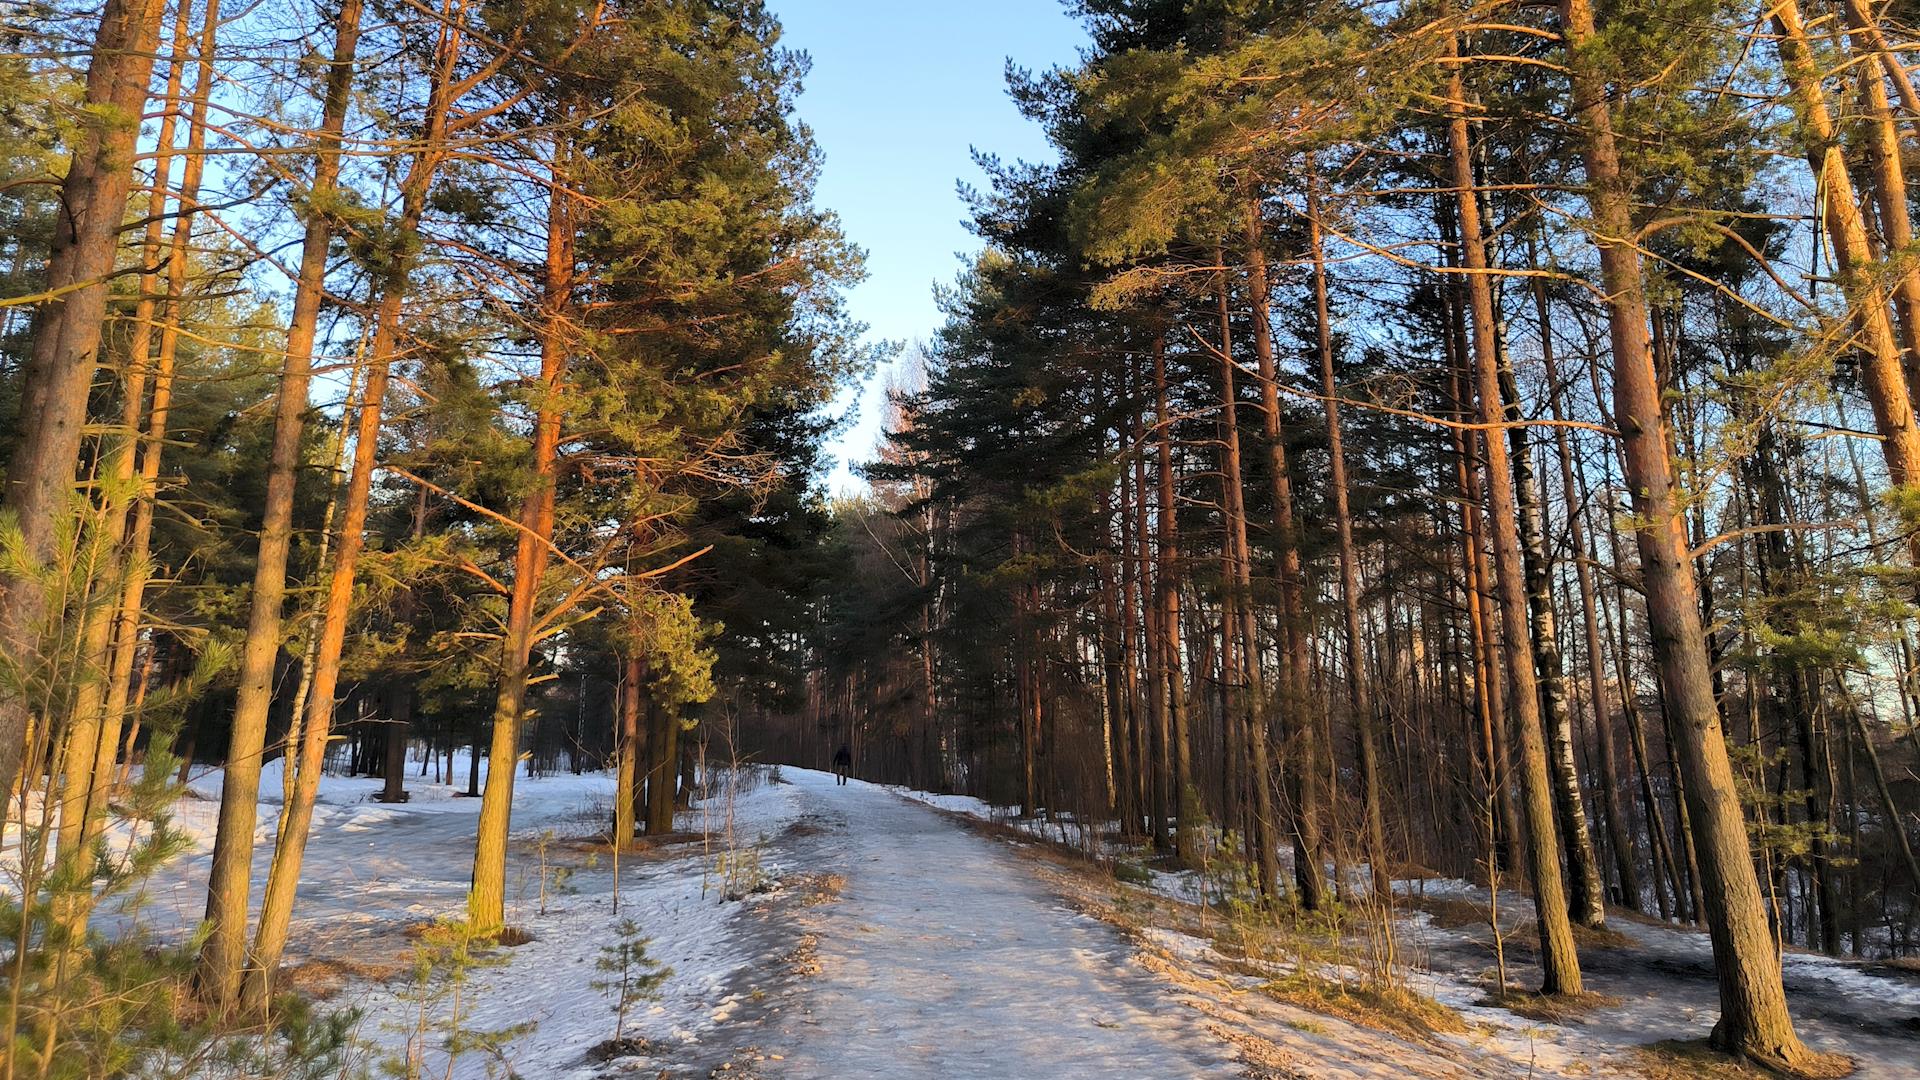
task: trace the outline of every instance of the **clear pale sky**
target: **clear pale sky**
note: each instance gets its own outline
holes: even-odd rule
[[[956,182],[981,183],[982,175],[970,158],[972,146],[1008,159],[1043,160],[1050,156],[1038,127],[1023,120],[1005,93],[1005,62],[1037,69],[1073,62],[1086,37],[1057,0],[974,0],[961,4],[921,0],[768,0],[785,27],[784,44],[809,53],[813,66],[798,103],[799,118],[812,127],[825,158],[816,202],[838,213],[851,240],[868,251],[868,279],[850,294],[851,313],[878,339],[910,342],[928,337],[939,321],[931,287],[951,280],[962,264],[957,256],[978,246],[962,224],[965,209],[956,192]],[[841,460],[828,483],[837,491],[860,488],[847,464],[869,457],[877,436],[878,376],[858,396],[858,421],[830,447]]]

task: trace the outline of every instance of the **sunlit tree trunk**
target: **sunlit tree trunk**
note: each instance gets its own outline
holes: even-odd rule
[[[1853,141],[1864,153],[1867,186],[1871,193],[1887,255],[1897,260],[1909,257],[1914,238],[1900,137],[1881,66],[1866,59],[1875,53],[1872,24],[1859,0],[1844,0],[1851,46],[1849,51],[1856,61],[1854,74],[1862,117],[1852,129]],[[1890,292],[1896,311],[1909,397],[1920,387],[1920,274],[1910,268],[1896,275]]]
[[[208,919],[214,926],[201,955],[201,980],[217,1001],[230,1001],[239,988],[243,965],[252,972],[246,981],[247,1005],[262,1008],[270,997],[287,934],[330,731],[358,560],[364,548],[369,494],[376,463],[384,400],[398,349],[401,317],[415,255],[415,244],[434,174],[445,158],[453,69],[461,34],[449,23],[442,23],[436,48],[422,137],[401,187],[401,210],[392,260],[374,316],[375,324],[361,399],[358,403],[351,469],[335,539],[298,758],[292,765],[299,770],[291,799],[285,807],[250,961],[242,955],[251,857],[251,814],[245,832],[227,831],[225,799],[209,888]]]
[[[651,702],[650,713],[652,721],[648,741],[650,753],[646,779],[647,820],[646,831],[649,836],[663,836],[673,831],[674,822],[676,773],[681,729],[680,719],[670,710]]]
[[[1916,428],[1906,372],[1888,313],[1888,293],[1872,276],[1874,257],[1856,196],[1842,142],[1838,137],[1807,39],[1797,0],[1783,0],[1771,9],[1782,67],[1793,93],[1804,150],[1820,189],[1823,220],[1859,337],[1861,383],[1873,412],[1890,479],[1897,489],[1920,480],[1920,429]],[[1910,552],[1920,561],[1920,532],[1909,543]]]
[[[89,394],[96,369],[111,275],[119,248],[119,230],[132,193],[136,144],[164,13],[164,0],[105,0],[97,26],[71,158],[60,187],[51,248],[46,265],[46,297],[34,321],[32,351],[20,376],[19,435],[0,505],[19,532],[20,556],[34,569],[47,566],[62,522],[68,519]],[[41,630],[48,598],[42,580],[30,574],[0,578],[0,649],[30,670],[41,651]],[[0,791],[11,791],[26,747],[31,704],[22,689],[0,689]]]
[[[362,7],[361,0],[344,0],[336,17],[334,50],[325,82],[299,270],[275,400],[274,432],[267,467],[267,486],[249,604],[247,632],[240,651],[237,692],[226,760],[225,781],[240,802],[256,800],[277,662],[281,649],[288,559],[293,537],[292,516],[319,316],[325,293],[325,277],[332,230],[331,205],[338,197],[342,137],[349,104]],[[305,697],[296,696],[292,727],[283,757],[283,805],[292,801],[297,735]],[[253,818],[238,806],[232,824],[237,829]],[[302,664],[302,687],[311,679],[312,663]],[[324,556],[318,570],[327,573]]]
[[[549,191],[539,398],[532,455],[534,486],[520,512],[514,575],[502,649],[502,658],[468,907],[470,924],[478,931],[491,932],[503,927],[508,827],[539,593],[553,532],[557,450],[564,413],[564,381],[574,337],[571,321],[575,268],[574,206],[562,186],[572,151],[563,133],[554,139],[553,183]]]
[[[1512,469],[1501,427],[1505,414],[1500,387],[1492,292],[1474,179],[1462,81],[1456,64],[1449,81],[1450,113],[1448,139],[1465,285],[1470,307],[1470,342],[1486,466],[1488,517],[1493,543],[1494,580],[1498,595],[1508,682],[1508,709],[1520,744],[1517,765],[1521,785],[1527,859],[1539,930],[1544,994],[1580,994],[1583,985],[1562,882],[1551,785],[1542,725],[1540,696],[1529,639],[1529,617]]]
[[[1785,999],[1781,970],[1752,862],[1746,830],[1711,682],[1687,536],[1676,499],[1659,386],[1648,342],[1648,313],[1628,191],[1621,171],[1606,83],[1590,54],[1596,46],[1594,16],[1588,0],[1562,0],[1560,12],[1573,86],[1572,114],[1587,174],[1593,238],[1600,254],[1612,349],[1615,422],[1621,432],[1655,654],[1680,738],[1677,747],[1690,781],[1687,789],[1707,887],[1703,888],[1722,1011],[1711,1041],[1725,1051],[1789,1066],[1802,1065],[1811,1057],[1794,1031]]]
[[[632,843],[636,830],[637,757],[640,740],[640,709],[641,685],[644,669],[636,644],[630,645],[622,661],[622,676],[619,694],[619,722],[616,752],[616,782],[614,798],[613,843],[616,848],[624,848]]]
[[[122,430],[112,435],[103,452],[100,504],[93,527],[100,533],[107,559],[90,574],[93,593],[85,610],[80,659],[68,713],[61,726],[67,733],[57,851],[64,861],[83,851],[105,821],[101,815],[110,786],[126,694],[118,694],[118,712],[110,708],[114,633],[123,615],[137,629],[137,608],[125,612],[120,605],[128,573],[140,572],[128,566],[127,523],[131,505],[136,501],[143,426],[147,420],[147,384],[151,373],[162,277],[158,271],[165,229],[184,71],[192,37],[189,4],[179,4],[172,33],[173,47],[156,144],[153,180],[140,264],[143,268],[122,381]],[[85,918],[85,904],[71,909],[70,932]],[[175,230],[191,211],[184,207]],[[164,279],[170,287],[176,282],[171,273]]]

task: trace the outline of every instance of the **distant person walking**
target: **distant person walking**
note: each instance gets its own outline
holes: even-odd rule
[[[832,760],[833,770],[836,776],[838,786],[847,784],[852,762],[850,747],[844,744],[836,752]]]

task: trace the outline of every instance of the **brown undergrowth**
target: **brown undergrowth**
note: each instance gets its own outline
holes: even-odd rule
[[[1010,826],[964,819],[979,831],[1016,841],[1043,879],[1072,906],[1119,929],[1139,945],[1142,965],[1185,993],[1185,1003],[1208,1016],[1210,1032],[1238,1047],[1247,1077],[1287,1079],[1318,1075],[1314,1057],[1297,1054],[1303,1043],[1333,1043],[1345,1056],[1365,1054],[1363,1030],[1392,1041],[1372,1048],[1387,1053],[1396,1077],[1479,1075],[1493,1075],[1514,1067],[1537,1076],[1533,1063],[1482,1055],[1468,1048],[1485,1024],[1470,1024],[1458,1011],[1387,978],[1357,977],[1358,930],[1286,913],[1268,915],[1231,904],[1216,908],[1153,893],[1127,873],[1076,849],[1037,839]],[[1668,1041],[1634,1048],[1607,1062],[1573,1062],[1570,1068],[1664,1080],[1835,1080],[1854,1068],[1846,1057],[1818,1054],[1790,1074],[1731,1058],[1699,1042]],[[1574,1026],[1597,1011],[1618,1007],[1622,999],[1592,991],[1568,998],[1493,986],[1489,980],[1481,1004],[1554,1027]],[[1406,897],[1405,905],[1428,913],[1435,928],[1491,928],[1488,907],[1458,897]],[[1641,943],[1615,929],[1574,928],[1582,949],[1640,950]],[[1531,954],[1536,948],[1528,920],[1500,927],[1510,953]],[[1245,999],[1250,992],[1295,1011],[1265,1017],[1257,1027]],[[1154,930],[1176,932],[1207,943],[1199,956],[1169,947]]]
[[[1621,1006],[1623,1000],[1616,996],[1587,991],[1576,995],[1548,995],[1511,986],[1502,988],[1489,985],[1481,1004],[1505,1010],[1529,1019],[1561,1025],[1577,1022],[1599,1010]]]
[[[405,974],[411,968],[411,958],[405,954],[397,952],[391,957],[371,959],[330,958],[310,959],[286,968],[280,976],[280,987],[309,1000],[326,1000],[336,995],[350,983],[384,983]]]
[[[1705,1040],[1668,1040],[1637,1048],[1635,1055],[1637,1069],[1650,1080],[1838,1080],[1855,1070],[1852,1061],[1839,1055],[1814,1054],[1793,1071],[1779,1070],[1760,1063],[1737,1060],[1709,1046]]]
[[[1208,942],[1215,959],[1210,964],[1225,975],[1238,976],[1236,994],[1250,987],[1272,1000],[1405,1039],[1431,1042],[1436,1036],[1465,1033],[1469,1025],[1452,1008],[1388,980],[1323,974],[1329,971],[1345,971],[1354,959],[1352,946],[1321,921],[1284,917],[1237,918],[1204,906],[1131,888],[1110,878],[1078,857],[1042,849],[1035,852],[1041,863],[1040,875],[1076,908],[1117,928],[1158,958],[1153,968],[1180,983],[1192,977],[1218,988],[1222,985],[1184,958],[1174,956],[1154,943],[1149,927],[1169,930]]]

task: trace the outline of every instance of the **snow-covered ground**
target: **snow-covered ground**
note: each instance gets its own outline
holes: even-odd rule
[[[1625,943],[1582,949],[1590,989],[1621,999],[1564,1024],[1531,1020],[1485,1003],[1491,932],[1470,917],[1486,892],[1466,881],[1405,881],[1394,932],[1405,985],[1456,1010],[1464,1030],[1408,1035],[1273,989],[1304,969],[1328,984],[1358,980],[1359,948],[1344,945],[1310,958],[1243,955],[1205,903],[1221,886],[1203,874],[1148,872],[1142,888],[1034,858],[1033,836],[1081,848],[1079,828],[1026,821],[974,799],[906,792],[792,768],[715,773],[709,797],[682,816],[669,843],[623,857],[617,873],[603,841],[614,784],[604,773],[517,779],[507,921],[528,938],[453,977],[443,967],[416,973],[423,929],[463,912],[478,806],[453,787],[409,778],[409,803],[374,803],[379,781],[330,777],[324,780],[288,953],[296,983],[334,1009],[357,1009],[363,1062],[373,1072],[413,1050],[425,1075],[570,1080],[619,1076],[906,1077],[1414,1077],[1634,1075],[1633,1050],[1665,1039],[1700,1039],[1715,1018],[1714,984],[1706,937],[1693,931],[1614,918]],[[1920,1076],[1920,982],[1817,956],[1789,955],[1786,982],[1803,1035],[1817,1048],[1853,1054],[1867,1079]],[[195,846],[149,882],[142,923],[163,934],[187,934],[200,918],[221,776],[198,774],[176,816]],[[615,1005],[598,964],[623,918],[633,920],[652,960],[673,972],[625,1021],[627,1044],[596,1053],[615,1033]],[[1534,978],[1525,900],[1501,896],[1511,979],[1524,986]],[[279,805],[277,766],[263,778],[256,904]],[[458,1028],[481,1039],[448,1068],[444,1031]],[[946,814],[1000,823],[1002,839],[966,828]]]
[[[1516,1068],[1530,1075],[1633,1074],[1633,1051],[1665,1041],[1704,1040],[1719,1012],[1710,943],[1703,931],[1615,914],[1608,925],[1625,939],[1615,944],[1588,943],[1580,949],[1588,990],[1620,1000],[1559,1024],[1529,1018],[1487,1003],[1489,987],[1498,981],[1491,926],[1460,920],[1463,911],[1488,907],[1486,888],[1450,878],[1396,881],[1395,949],[1407,987],[1454,1010],[1469,1024],[1467,1033],[1446,1038],[1477,1060],[1476,1071]],[[1790,950],[1782,963],[1789,1000],[1802,1038],[1816,1050],[1852,1056],[1861,1080],[1920,1078],[1920,974]],[[1244,993],[1293,970],[1290,964],[1258,976],[1245,973],[1245,958],[1218,955],[1207,937],[1149,924],[1142,940],[1166,959]],[[1510,889],[1498,898],[1509,980],[1520,988],[1538,984],[1530,900]],[[1062,838],[1056,825],[1017,818],[1011,810],[968,797],[900,790],[904,798],[1080,849],[1076,833]],[[1334,1067],[1294,1025],[1297,1017],[1265,1023],[1241,1002],[1226,1006],[1275,1045],[1307,1050],[1315,1075],[1390,1076],[1396,1069],[1372,1072],[1353,1059]],[[1129,891],[1195,904],[1217,899],[1221,886],[1201,873],[1144,867],[1145,884]],[[1411,1047],[1389,1048],[1401,1075],[1422,1075]],[[1314,973],[1333,979],[1361,980],[1357,966],[1323,963]],[[1355,1059],[1365,1056],[1361,1034],[1345,1029],[1342,1044]],[[1450,919],[1436,920],[1421,904],[1453,902]],[[1367,870],[1349,866],[1353,888],[1364,893]],[[1120,858],[1138,858],[1106,837],[1105,853]]]
[[[712,795],[675,824],[688,836],[660,851],[629,855],[619,868],[617,914],[614,863],[596,836],[607,829],[615,781],[607,773],[516,778],[506,922],[531,939],[468,968],[457,990],[445,966],[414,976],[422,930],[464,914],[480,800],[463,797],[466,763],[456,760],[457,786],[408,778],[409,801],[393,805],[372,801],[383,783],[365,778],[323,777],[285,961],[297,985],[326,994],[323,1007],[359,1011],[360,1061],[377,1075],[412,1046],[425,1048],[424,1075],[448,1076],[444,1031],[453,1022],[468,1034],[523,1029],[498,1050],[467,1050],[450,1073],[456,1079],[512,1073],[526,1078],[598,1076],[605,1068],[586,1060],[589,1051],[615,1034],[614,996],[591,985],[611,977],[596,967],[622,919],[631,919],[647,939],[646,956],[672,971],[652,999],[631,1008],[622,1036],[659,1045],[663,1054],[700,1041],[734,1009],[725,986],[740,967],[758,961],[765,949],[759,925],[777,890],[726,899],[728,863],[774,889],[785,869],[765,848],[798,814],[797,788],[767,781],[767,772],[715,773]],[[147,929],[163,936],[188,933],[202,916],[222,774],[214,769],[194,774],[174,816],[193,846],[146,884],[138,917]],[[258,909],[280,806],[279,762],[263,774],[252,900]]]

